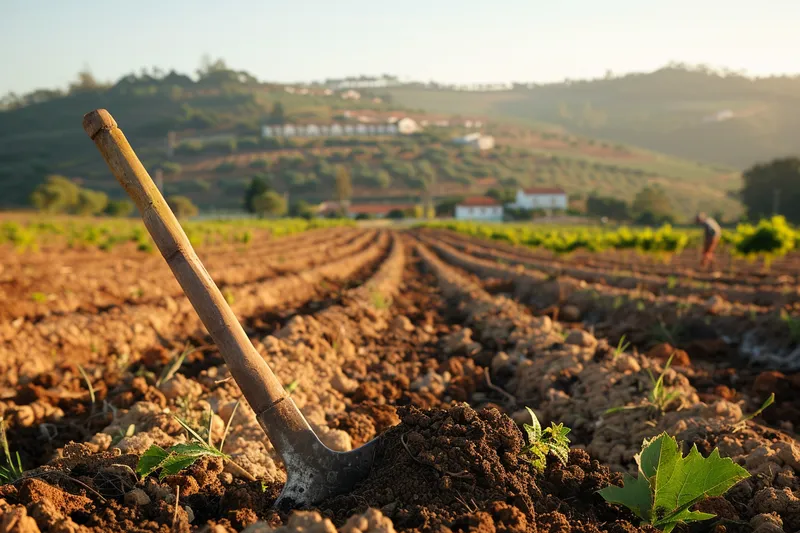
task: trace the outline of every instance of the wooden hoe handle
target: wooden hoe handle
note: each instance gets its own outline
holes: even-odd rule
[[[205,269],[172,211],[112,117],[105,109],[99,109],[86,114],[83,119],[83,127],[97,147],[116,178],[138,207],[145,225],[171,270],[222,354],[232,375],[249,404],[261,420],[261,415],[271,410],[272,419],[276,415],[286,423],[285,427],[264,428],[272,437],[289,429],[289,433],[312,431],[307,423],[267,364],[255,349],[220,291]],[[285,404],[273,409],[279,403]]]

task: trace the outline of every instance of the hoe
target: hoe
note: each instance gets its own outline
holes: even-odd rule
[[[276,508],[285,511],[318,503],[328,497],[346,492],[369,473],[374,461],[378,438],[353,451],[337,452],[326,447],[319,439],[268,365],[253,346],[229,305],[197,256],[177,219],[112,117],[105,109],[99,109],[86,114],[83,119],[83,127],[95,144],[116,178],[137,206],[146,227],[181,287],[216,344],[244,397],[257,415],[258,421],[281,458],[287,471],[287,481],[275,504]]]

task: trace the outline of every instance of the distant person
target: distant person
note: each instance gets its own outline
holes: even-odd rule
[[[703,254],[701,262],[701,266],[705,267],[713,264],[713,254],[715,249],[718,244],[721,237],[721,229],[718,223],[712,218],[703,213],[699,213],[696,217],[696,223],[702,226],[704,230],[704,241]]]

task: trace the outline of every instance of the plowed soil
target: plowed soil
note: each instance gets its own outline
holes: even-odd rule
[[[321,531],[621,532],[654,531],[623,508],[606,503],[596,492],[632,471],[642,439],[666,431],[707,454],[715,447],[749,470],[753,476],[701,508],[719,517],[693,526],[694,531],[775,533],[800,529],[800,446],[793,428],[800,423],[797,374],[786,361],[793,342],[785,336],[784,352],[756,363],[740,351],[747,329],[768,332],[768,305],[757,309],[755,318],[732,303],[733,311],[710,313],[707,306],[678,315],[690,296],[652,292],[650,301],[618,281],[586,281],[617,260],[609,255],[581,258],[584,275],[561,265],[558,274],[512,264],[514,259],[554,269],[557,259],[443,233],[327,230],[279,240],[251,253],[271,259],[239,262],[248,269],[225,268],[227,249],[204,254],[213,276],[232,292],[229,299],[257,350],[267,360],[323,442],[333,450],[348,451],[378,437],[374,469],[351,491],[285,515],[271,507],[287,478],[281,462],[245,401],[233,410],[241,395],[221,356],[170,277],[166,264],[149,260],[151,285],[170,287],[137,302],[115,293],[112,307],[101,313],[80,302],[92,300],[93,289],[81,291],[74,304],[54,315],[45,303],[16,310],[9,298],[1,327],[10,332],[0,344],[0,407],[12,452],[19,451],[25,473],[0,487],[0,532],[73,531]],[[229,422],[224,450],[232,459],[202,458],[178,474],[162,478],[136,474],[138,459],[152,443],[166,448],[189,438],[174,414],[199,430],[210,425],[214,443],[219,443]],[[543,425],[560,421],[572,428],[568,464],[548,455],[545,471],[536,471],[527,459],[521,423],[529,422],[526,405],[536,411]],[[665,373],[665,386],[679,390],[681,400],[659,412],[641,407],[651,387],[647,372]],[[46,279],[47,258],[14,258],[13,275]],[[778,401],[754,420],[740,421],[773,391]],[[95,271],[111,287],[115,270],[99,264]],[[186,346],[194,349],[172,373],[168,371]],[[656,278],[658,265],[641,263],[639,271]],[[604,412],[620,404],[636,408],[609,416]],[[739,290],[733,280],[712,286],[729,291]],[[614,349],[622,335],[634,343],[623,350]],[[113,327],[124,342],[101,337]],[[672,369],[664,371],[665,359],[678,350]],[[668,335],[653,329],[653,315]],[[762,275],[762,288],[773,285]]]

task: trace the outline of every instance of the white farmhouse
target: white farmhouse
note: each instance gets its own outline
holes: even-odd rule
[[[413,119],[406,117],[397,121],[396,124],[398,133],[407,135],[415,133],[423,129]]]
[[[567,195],[563,189],[559,188],[533,188],[525,189],[519,188],[516,197],[513,207],[525,209],[567,209],[568,203]]]
[[[480,150],[489,150],[495,147],[495,140],[493,136],[483,135],[479,132],[475,132],[453,139],[454,144],[470,146]]]
[[[473,220],[496,221],[502,221],[503,217],[503,206],[496,200],[490,197],[468,197],[455,206],[455,218],[459,220]]]

